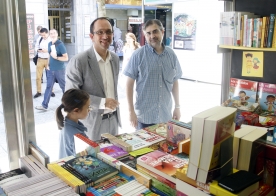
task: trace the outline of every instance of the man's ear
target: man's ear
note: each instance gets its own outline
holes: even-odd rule
[[[94,34],[90,33],[89,36],[91,39],[92,40],[94,36]]]

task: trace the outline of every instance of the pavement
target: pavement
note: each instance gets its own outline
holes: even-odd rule
[[[220,100],[221,86],[219,85],[209,84],[186,80],[179,80],[180,93],[181,117],[181,121],[187,122],[191,121],[192,116],[206,109],[220,104]],[[38,146],[46,152],[50,157],[50,161],[54,161],[58,159],[59,139],[59,130],[58,130],[55,118],[55,110],[61,104],[62,91],[56,82],[54,86],[55,97],[51,97],[48,110],[44,111],[34,109],[35,127],[36,137]],[[129,125],[127,103],[125,91],[125,78],[120,73],[118,88],[118,92],[120,105],[122,124],[123,128],[119,129],[119,133],[132,132],[136,130]],[[9,171],[6,137],[3,112],[2,100],[0,95],[0,168],[0,173],[3,172]],[[41,105],[46,87],[46,75],[44,71],[43,77],[42,90],[42,96],[33,99],[33,107]],[[32,61],[30,62],[31,72],[32,90],[34,96],[36,92],[36,68]]]

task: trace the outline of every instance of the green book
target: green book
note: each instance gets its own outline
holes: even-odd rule
[[[66,164],[68,164],[72,167],[78,172],[83,175],[87,177],[93,181],[93,184],[100,182],[113,176],[117,174],[118,172],[118,170],[104,162],[90,155],[87,155],[83,156],[77,157],[66,162]]]

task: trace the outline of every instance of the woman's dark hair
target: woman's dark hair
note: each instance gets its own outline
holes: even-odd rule
[[[77,108],[82,109],[83,107],[86,103],[89,98],[90,98],[88,93],[82,90],[78,89],[69,89],[63,94],[62,99],[61,98],[62,103],[56,110],[56,119],[59,131],[60,130],[64,127],[64,117],[61,111],[62,108],[64,108],[64,111],[68,113],[72,112],[75,108]]]
[[[94,25],[96,21],[101,20],[106,20],[111,24],[112,30],[113,32],[114,20],[113,22],[113,26],[112,23],[110,20],[110,18],[106,17],[100,17],[98,18],[97,18],[91,23],[90,28],[90,33],[93,34],[94,34]]]
[[[146,22],[143,26],[143,30],[145,31],[147,27],[154,24],[158,25],[160,30],[163,31],[164,29],[163,25],[160,20],[156,19],[151,19],[147,21]]]

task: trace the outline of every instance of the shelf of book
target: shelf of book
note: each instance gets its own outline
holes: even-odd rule
[[[219,48],[231,49],[240,50],[245,50],[260,51],[269,51],[276,52],[276,48],[262,48],[246,47],[239,46],[225,45],[219,45]]]

